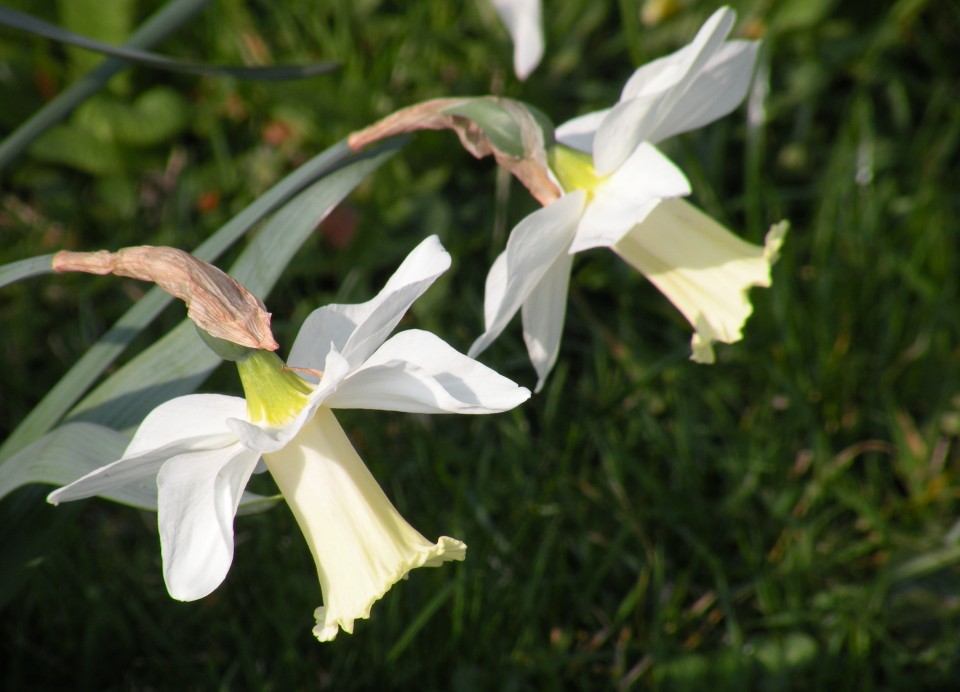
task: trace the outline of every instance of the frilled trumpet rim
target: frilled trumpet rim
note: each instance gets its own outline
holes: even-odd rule
[[[644,221],[631,229],[613,248],[622,258],[647,277],[681,312],[696,330],[692,340],[692,360],[703,363],[714,363],[713,341],[732,343],[742,339],[742,328],[753,309],[747,293],[752,286],[770,286],[771,269],[788,228],[786,221],[775,224],[768,232],[763,246],[751,244],[737,237],[712,218],[684,200],[674,199],[661,202]]]
[[[330,409],[322,405],[291,441],[279,451],[264,455],[264,460],[294,514],[314,557],[325,604],[315,611],[317,624],[312,631],[320,641],[331,641],[341,629],[352,634],[355,618],[368,618],[373,604],[412,569],[423,566],[438,566],[447,560],[464,560],[466,545],[456,539],[441,537],[436,544],[430,542],[405,521],[386,496],[358,455]]]

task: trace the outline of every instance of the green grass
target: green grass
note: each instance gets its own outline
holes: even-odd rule
[[[466,562],[416,572],[389,592],[352,634],[321,645],[309,634],[320,593],[311,557],[286,507],[236,520],[237,554],[225,584],[199,603],[175,603],[164,591],[153,516],[96,500],[54,509],[41,503],[47,488],[25,488],[0,502],[0,561],[8,594],[0,619],[0,679],[8,689],[310,689],[596,689],[947,689],[960,673],[960,294],[960,70],[954,57],[960,11],[945,3],[902,0],[883,8],[797,0],[792,3],[738,2],[738,31],[764,33],[771,86],[765,127],[748,129],[744,110],[664,146],[693,182],[695,202],[755,243],[783,216],[793,223],[770,290],[757,290],[743,343],[720,347],[716,366],[688,362],[689,327],[660,294],[608,251],[578,256],[560,363],[541,394],[516,411],[491,418],[426,417],[358,411],[338,414],[359,451],[400,511],[426,536],[455,535],[470,546]],[[559,121],[613,101],[631,68],[686,43],[714,6],[703,1],[631,35],[633,3],[562,2],[547,12],[547,58],[525,85],[512,78],[508,40],[487,5],[410,2],[267,3],[220,0],[156,50],[211,62],[340,60],[341,72],[301,83],[260,84],[132,71],[105,92],[120,104],[162,84],[177,92],[191,116],[161,142],[118,144],[116,168],[96,170],[28,153],[6,171],[0,194],[0,264],[67,247],[89,249],[145,243],[194,246],[296,164],[387,112],[429,97],[497,92],[527,100]],[[352,233],[345,248],[334,246],[330,224],[305,245],[268,301],[281,345],[289,345],[305,314],[318,304],[368,299],[418,239],[437,232],[454,256],[454,266],[403,323],[432,330],[464,350],[481,328],[483,277],[510,227],[535,207],[519,185],[497,198],[494,167],[460,152],[450,133],[424,133],[418,137],[346,202],[337,227]],[[0,298],[3,374],[0,379],[0,438],[4,436],[144,288],[132,281],[51,275],[8,287]],[[3,32],[0,47],[0,126],[8,132],[76,76],[65,52],[44,42]],[[514,324],[483,360],[529,387],[535,380]],[[204,390],[240,391],[235,372],[222,367]],[[182,318],[182,308],[170,308],[140,348]],[[158,5],[140,1],[137,18]]]

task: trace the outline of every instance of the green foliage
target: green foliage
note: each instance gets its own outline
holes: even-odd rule
[[[960,12],[949,3],[900,0],[884,8],[846,3],[742,3],[736,32],[765,38],[761,72],[771,80],[763,124],[748,124],[743,111],[663,145],[693,182],[696,203],[755,243],[783,216],[793,223],[770,290],[757,290],[744,342],[719,348],[714,367],[689,363],[689,327],[660,294],[609,252],[578,255],[561,358],[542,393],[514,413],[476,419],[354,412],[337,416],[399,510],[426,536],[455,535],[470,546],[465,563],[417,571],[373,607],[372,618],[324,646],[309,634],[320,595],[311,557],[287,508],[238,518],[236,560],[224,585],[200,603],[174,603],[163,588],[153,515],[99,501],[55,509],[41,504],[47,488],[23,488],[0,502],[1,580],[20,580],[18,596],[2,607],[2,680],[7,688],[321,688],[743,690],[949,688],[960,672],[960,531],[957,527],[960,417],[960,247],[958,243],[960,144],[959,68],[953,56]],[[220,0],[164,44],[164,52],[185,60],[253,64],[338,60],[344,67],[334,75],[291,83],[253,83],[131,70],[126,87],[88,100],[69,120],[59,159],[31,149],[6,170],[0,198],[0,264],[57,251],[151,243],[193,248],[308,157],[395,109],[432,97],[500,93],[535,105],[557,121],[612,103],[633,67],[686,43],[714,5],[695,1],[645,27],[632,3],[565,2],[548,5],[546,60],[523,85],[512,76],[508,37],[486,3],[282,2]],[[423,133],[360,187],[304,244],[267,300],[281,347],[288,347],[303,318],[317,305],[368,299],[418,239],[437,232],[454,257],[454,267],[418,304],[404,324],[430,329],[464,350],[482,328],[482,282],[510,227],[536,206],[518,186],[499,185],[491,163],[463,154],[452,133]],[[145,290],[133,281],[41,275],[1,288],[3,437]],[[1,126],[10,130],[74,78],[60,48],[7,33],[0,45]],[[516,324],[482,358],[527,386],[535,381]],[[183,319],[178,305],[132,345],[142,351]],[[234,372],[224,368],[204,389],[239,392]],[[178,104],[153,110],[141,101],[153,92]],[[160,5],[139,0],[138,19]],[[267,478],[254,491],[272,494]]]

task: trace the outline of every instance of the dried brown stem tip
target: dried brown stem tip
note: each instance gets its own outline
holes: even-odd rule
[[[183,251],[168,247],[139,246],[121,249],[115,253],[104,251],[86,253],[63,251],[56,254],[53,260],[53,269],[58,272],[76,271],[95,274],[111,274],[152,282],[186,304],[189,318],[211,335],[246,347],[272,351],[278,348],[270,328],[270,314],[263,303],[232,278],[217,268]]]

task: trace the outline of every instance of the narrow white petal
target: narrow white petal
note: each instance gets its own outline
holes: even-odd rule
[[[611,108],[595,134],[593,149],[594,165],[598,175],[607,176],[617,170],[636,149],[654,130],[658,122],[662,119],[663,106],[669,95],[662,92],[657,94],[640,97],[621,102]]]
[[[643,220],[662,200],[691,194],[688,180],[676,165],[649,143],[642,142],[620,168],[597,188],[582,217],[570,250],[571,254],[595,247],[614,245],[632,228]]]
[[[619,101],[623,102],[639,98],[652,96],[663,93],[677,86],[687,74],[691,63],[695,57],[695,48],[691,43],[672,53],[656,59],[637,68],[624,85]]]
[[[543,55],[544,43],[540,0],[491,0],[508,31],[514,44],[514,69],[519,79],[524,80],[538,65]]]
[[[323,371],[325,358],[331,345],[355,368],[380,346],[414,301],[450,266],[451,260],[436,236],[431,236],[419,244],[408,256],[376,297],[362,304],[336,304],[317,309],[306,319],[293,345],[288,360],[290,366]]]
[[[595,130],[593,135],[595,160],[598,174],[605,175],[616,169],[620,164],[640,142],[651,139],[665,120],[672,120],[672,100],[675,91],[682,91],[691,67],[697,56],[693,45],[688,45],[672,54],[656,60],[637,69],[625,85],[620,99],[614,107],[607,110],[602,121],[593,123]],[[671,117],[665,118],[670,111]]]
[[[752,81],[759,43],[752,41],[729,41],[722,45],[673,106],[670,117],[657,124],[646,139],[655,143],[677,134],[699,128],[730,113],[742,102]]]
[[[736,13],[725,7],[718,10],[708,19],[692,42],[672,55],[660,59],[647,68],[638,70],[625,86],[621,101],[610,112],[599,127],[594,140],[594,163],[599,176],[608,175],[618,168],[641,141],[652,138],[663,123],[672,117],[677,104],[695,81],[697,76],[723,44],[734,23]]]
[[[724,42],[731,31],[736,19],[736,12],[728,7],[724,6],[715,11],[707,20],[700,29],[692,42],[686,47],[690,54],[689,61],[681,82],[685,81],[700,71]]]
[[[493,262],[485,282],[484,318],[486,326],[496,322],[500,314],[504,309],[504,304],[508,299],[507,291],[509,283],[507,264],[508,253],[505,249]],[[486,348],[486,343],[482,348],[478,348],[479,338],[467,354],[471,357],[475,357],[481,351]],[[490,341],[497,336],[495,334],[491,336]]]
[[[156,475],[163,463],[176,454],[189,451],[191,444],[183,445],[176,444],[130,457],[126,457],[100,467],[67,485],[48,494],[47,501],[55,505],[65,501],[72,501],[91,497],[115,490],[136,483],[154,483]]]
[[[473,358],[487,348],[503,330],[559,255],[567,251],[574,236],[587,194],[581,190],[562,197],[555,202],[530,214],[514,228],[510,235],[502,261],[498,258],[488,277],[485,301],[485,331],[470,348],[469,355]]]
[[[138,428],[126,451],[124,456],[133,456],[168,445],[176,440],[230,433],[224,421],[230,417],[244,416],[246,411],[246,403],[243,398],[214,394],[195,394],[176,398],[160,404],[147,415]]]
[[[735,236],[713,219],[682,199],[662,202],[643,222],[628,233],[614,248],[625,260],[641,272],[665,294],[697,331],[693,339],[694,359],[703,362],[713,362],[712,340],[731,343],[742,338],[742,326],[753,309],[747,294],[751,286],[770,286],[770,270],[786,232],[785,223],[774,226],[768,234],[764,246],[753,245]]]
[[[422,566],[437,566],[448,560],[463,560],[467,546],[453,538],[441,537],[437,543],[431,543],[406,522],[393,506],[359,457],[331,411],[322,406],[293,441],[280,451],[265,456],[265,460],[301,528],[316,563],[324,604],[316,610],[317,623],[313,633],[322,641],[332,640],[340,629],[352,634],[355,619],[369,617],[373,604],[412,569]]]
[[[538,375],[538,380],[535,391],[539,392],[542,388],[546,378],[557,360],[566,311],[569,281],[573,258],[572,254],[567,253],[559,256],[523,305],[522,314],[524,337],[530,359]]]
[[[238,444],[216,450],[187,453],[170,459],[160,470],[158,476],[158,520],[164,576],[168,591],[173,598],[186,601],[199,599],[213,591],[225,578],[233,558],[233,523],[243,490],[260,456]]]
[[[425,413],[485,414],[510,410],[530,397],[529,391],[478,362],[457,351],[432,333],[418,330],[409,330],[397,334],[382,345],[360,369],[351,374],[325,403],[331,408],[360,408]]]

